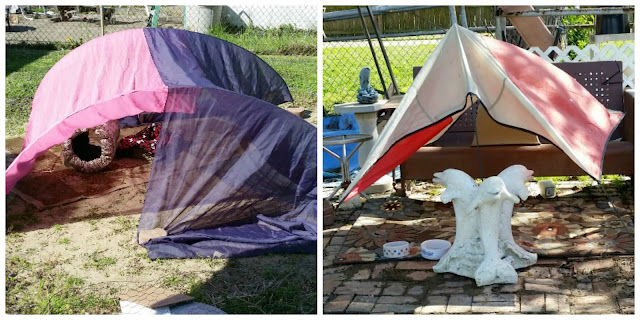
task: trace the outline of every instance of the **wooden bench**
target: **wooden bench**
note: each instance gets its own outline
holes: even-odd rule
[[[534,171],[536,176],[556,176],[585,175],[584,171],[577,166],[564,152],[543,138],[539,137],[541,143],[536,145],[501,145],[475,146],[473,142],[477,105],[475,105],[464,113],[440,139],[432,144],[421,148],[407,160],[400,165],[401,179],[401,192],[406,191],[406,180],[431,180],[434,173],[450,168],[455,168],[466,172],[473,177],[487,177],[495,175],[512,164],[521,164]],[[616,174],[633,175],[633,165],[634,91],[622,89],[622,63],[617,61],[557,63],[558,67],[574,77],[579,82],[608,109],[626,112],[625,117],[613,134],[607,147],[604,159],[603,174]],[[608,76],[610,81],[603,81]],[[418,72],[414,68],[414,75]]]

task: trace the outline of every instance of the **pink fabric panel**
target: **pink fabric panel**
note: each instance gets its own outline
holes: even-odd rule
[[[41,138],[36,140],[25,148],[17,157],[6,172],[6,193],[8,193],[21,178],[28,174],[38,156],[42,154],[52,147],[63,142],[70,137],[77,128],[86,128],[93,127],[114,119],[119,119],[126,116],[134,115],[144,112],[163,112],[164,104],[167,98],[167,90],[160,90],[158,91],[142,91],[134,92],[103,102],[95,104],[76,113],[66,118],[51,129],[43,134]]]
[[[18,180],[27,174],[32,167],[36,157],[51,147],[64,141],[78,128],[88,128],[116,119],[146,111],[155,112],[163,112],[168,90],[162,81],[154,64],[142,29],[134,29],[107,35],[88,42],[69,53],[51,68],[42,81],[34,97],[23,150],[6,171],[6,192],[8,193]]]
[[[610,134],[618,124],[624,115],[610,112],[579,83],[569,75],[534,54],[507,43],[486,37],[485,42],[492,54],[500,63],[512,82],[532,103],[543,117],[555,128],[586,167],[591,176],[599,178],[601,174],[601,163]]]

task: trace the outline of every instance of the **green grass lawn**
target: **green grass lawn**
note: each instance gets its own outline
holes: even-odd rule
[[[256,28],[246,28],[242,30],[229,30],[219,26],[211,30],[209,34],[230,42],[234,43],[246,49],[259,55],[305,55],[316,56],[317,52],[317,34],[312,32],[297,30],[289,26],[282,26],[278,28],[265,30]]]
[[[32,100],[41,80],[51,67],[66,54],[70,50],[55,50],[24,48],[12,46],[6,46],[6,77],[5,81],[6,91],[6,132],[7,136],[19,135],[24,133],[24,125],[28,120],[31,108]]]
[[[28,121],[32,100],[40,82],[49,69],[71,50],[38,49],[13,46],[7,46],[7,75],[5,80],[6,90],[6,135],[11,136],[24,134],[24,124]],[[294,105],[310,110],[315,109],[317,104],[317,79],[316,56],[311,56],[260,55],[262,59],[272,66],[283,78],[288,84],[294,99]]]
[[[281,75],[288,85],[294,100],[293,105],[297,107],[302,107],[307,110],[312,110],[317,108],[317,60],[316,56],[289,56],[267,55],[261,55],[260,57],[277,71]]]
[[[323,106],[327,111],[332,112],[334,104],[350,102],[354,101],[359,87],[359,73],[362,67],[371,67],[371,86],[380,91],[383,88],[376,70],[374,61],[369,46],[349,47],[333,47],[329,45],[323,48]],[[423,66],[436,44],[421,44],[419,45],[397,45],[385,47],[399,88],[403,94],[413,82],[413,66]],[[392,83],[380,49],[376,49],[376,54],[387,87]]]

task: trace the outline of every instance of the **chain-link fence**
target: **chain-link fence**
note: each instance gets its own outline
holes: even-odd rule
[[[251,6],[241,5],[219,6],[31,6],[13,5],[6,7],[6,44],[16,47],[72,49],[102,35],[135,28],[154,27],[183,29],[207,34],[226,40],[257,54],[281,74],[289,86],[295,102],[284,104],[283,108],[300,107],[306,110],[302,115],[312,123],[316,123],[317,89],[317,6]]]
[[[6,19],[5,24],[7,44],[57,44],[66,47],[73,47],[105,34],[111,33],[127,29],[148,27],[179,28],[217,36],[233,42],[242,41],[249,42],[254,39],[262,38],[273,39],[265,49],[257,46],[246,48],[258,53],[269,53],[287,55],[316,55],[316,6],[310,6],[29,6],[15,5],[6,7]]]
[[[324,7],[323,40],[323,106],[330,114],[335,104],[354,101],[359,85],[359,72],[362,67],[371,67],[370,84],[381,94],[392,85],[393,81],[378,40],[376,38],[376,32],[368,11],[362,6],[363,15],[360,17],[355,7],[340,6],[342,7]],[[413,67],[422,66],[452,23],[450,8],[442,6],[400,9],[399,7],[380,6],[370,8],[383,42],[399,93],[404,94],[413,81]],[[542,18],[558,45],[571,44],[583,46],[589,43],[589,35],[594,33],[593,15],[576,19],[571,16],[543,16]],[[457,24],[465,24],[473,31],[494,36],[496,31],[496,7],[486,6],[464,7],[455,7]],[[507,18],[504,34],[505,41],[526,48],[526,44]],[[367,31],[370,35],[380,72],[378,73],[372,51],[366,39]]]

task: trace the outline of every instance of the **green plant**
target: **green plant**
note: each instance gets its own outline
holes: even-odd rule
[[[79,40],[76,40],[71,37],[67,37],[65,41],[66,42],[62,42],[56,43],[56,47],[60,48],[61,49],[66,49],[68,50],[76,48],[83,44],[83,39],[79,37]]]
[[[581,49],[590,43],[590,35],[593,34],[593,28],[568,28],[566,31],[567,41],[567,45],[573,45],[577,46]],[[575,25],[594,24],[594,15],[572,15],[563,17],[562,22],[563,25]],[[570,54],[571,59],[575,59],[576,54],[572,52]]]
[[[98,270],[102,270],[106,268],[108,266],[116,264],[117,261],[116,258],[103,256],[100,251],[96,250],[91,254],[89,256],[89,261],[85,262],[83,266],[86,268],[94,268]]]

